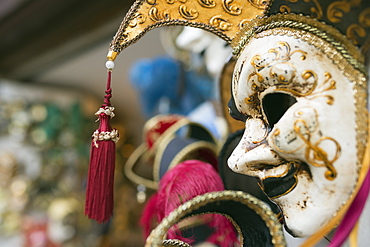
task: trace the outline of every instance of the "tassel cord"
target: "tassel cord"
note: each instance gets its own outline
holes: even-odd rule
[[[104,99],[104,105],[103,103],[102,108],[104,108],[110,106],[111,106],[110,100],[112,96],[111,81],[111,79],[112,69],[108,69],[107,81],[106,85],[106,89]]]

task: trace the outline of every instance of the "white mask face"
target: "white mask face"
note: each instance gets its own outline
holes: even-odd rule
[[[281,207],[286,226],[292,235],[302,237],[311,235],[327,223],[349,197],[357,182],[358,174],[358,160],[356,126],[356,109],[353,83],[344,74],[342,70],[329,59],[327,55],[309,43],[293,37],[270,35],[252,39],[241,53],[234,70],[232,92],[238,114],[246,119],[244,135],[229,159],[229,167],[236,172],[258,177],[261,186],[269,197]]]

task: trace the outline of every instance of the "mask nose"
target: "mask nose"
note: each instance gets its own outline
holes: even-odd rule
[[[260,119],[247,119],[245,126],[245,131],[239,143],[229,158],[228,161],[229,168],[235,172],[253,176],[257,176],[256,172],[260,173],[261,165],[272,165],[279,164],[279,161],[274,151],[272,151],[267,142],[266,139],[268,135],[268,129],[266,124]]]

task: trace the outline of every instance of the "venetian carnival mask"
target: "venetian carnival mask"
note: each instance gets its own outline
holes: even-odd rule
[[[367,172],[362,163],[366,147],[368,119],[367,106],[367,76],[364,64],[366,51],[369,44],[368,36],[370,29],[370,1],[298,1],[210,0],[137,0],[124,20],[111,45],[108,59],[113,60],[126,47],[134,42],[150,29],[161,26],[182,25],[200,28],[216,34],[231,45],[236,63],[232,77],[232,98],[230,106],[231,115],[245,123],[244,135],[229,159],[229,166],[233,171],[257,177],[264,192],[281,208],[287,230],[294,236],[305,237],[313,234],[329,222],[351,200],[362,173]]]
[[[308,40],[282,35],[276,32],[261,33],[259,37],[252,39],[240,55],[235,68],[232,89],[235,105],[241,118],[245,120],[245,131],[242,139],[228,160],[229,167],[236,172],[258,177],[262,188],[269,197],[281,207],[287,227],[294,236],[307,236],[313,234],[326,223],[351,194],[358,178],[359,152],[357,129],[357,122],[363,120],[359,114],[354,93],[356,82],[352,81],[338,65],[332,62],[331,58]],[[362,107],[363,117],[367,112]]]

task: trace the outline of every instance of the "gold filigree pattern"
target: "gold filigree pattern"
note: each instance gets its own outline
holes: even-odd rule
[[[323,17],[323,11],[321,6],[318,0],[312,0],[312,1],[315,5],[317,7],[313,7],[309,10],[311,10],[311,13],[313,13],[315,18],[320,19]],[[305,0],[305,2],[309,2],[311,0]]]
[[[329,170],[325,172],[325,178],[329,180],[333,180],[337,177],[337,172],[333,165],[333,164],[339,157],[341,150],[339,143],[334,139],[330,137],[322,137],[314,143],[311,142],[311,134],[308,130],[307,122],[302,119],[297,119],[294,124],[294,130],[297,134],[304,142],[306,145],[305,157],[308,163],[316,167],[325,167]],[[324,142],[332,142],[335,146],[335,153],[334,157],[330,160],[327,152],[319,146]],[[299,123],[303,124],[303,132],[301,127]]]
[[[143,24],[146,20],[146,16],[145,16],[142,14],[136,14],[138,15],[134,15],[136,16],[130,21],[129,26],[133,28],[137,26],[138,25]]]
[[[361,0],[342,0],[340,1],[335,1],[331,3],[328,7],[327,12],[327,18],[333,23],[337,23],[341,22],[341,20],[344,14],[350,12],[352,7],[354,7],[360,4],[361,2]]]
[[[227,31],[231,29],[232,28],[232,24],[227,20],[223,18],[222,17],[221,15],[217,15],[212,17],[209,22],[211,26],[215,27],[223,31]]]
[[[265,54],[256,54],[251,60],[251,64],[254,68],[254,72],[251,73],[248,78],[248,82],[252,82],[251,89],[256,92],[256,95],[246,99],[246,103],[250,104],[255,102],[258,99],[257,94],[263,91],[267,88],[273,85],[277,87],[274,91],[284,91],[298,97],[306,97],[310,98],[324,97],[328,98],[327,103],[332,105],[334,100],[332,96],[328,95],[320,95],[323,93],[330,90],[335,89],[335,81],[330,81],[331,77],[331,73],[324,73],[325,79],[321,86],[326,87],[318,91],[316,89],[318,85],[318,77],[314,71],[308,70],[303,71],[299,79],[296,75],[297,70],[293,64],[289,63],[292,56],[296,53],[300,53],[300,60],[306,60],[307,52],[300,50],[296,50],[292,51],[290,45],[286,42],[277,42],[277,47],[269,49],[269,51]],[[269,69],[268,77],[263,76],[261,72],[265,69]],[[252,80],[255,77],[257,81]]]
[[[230,14],[232,15],[236,15],[236,16],[241,14],[242,12],[242,7],[234,4],[233,6],[233,4],[234,0],[223,0],[222,3],[222,5],[225,11]]]
[[[291,8],[289,6],[285,5],[281,5],[279,8],[279,11],[283,13],[291,13]]]
[[[216,2],[212,0],[198,0],[199,4],[203,7],[208,8],[214,8],[216,6]]]
[[[366,8],[360,13],[359,18],[359,23],[362,27],[367,28],[369,28],[370,26],[370,8]]]
[[[251,38],[260,33],[269,30],[277,28],[290,28],[290,33],[303,31],[313,35],[327,42],[334,47],[337,53],[341,54],[353,66],[357,69],[366,74],[367,70],[364,65],[364,55],[342,34],[336,29],[326,25],[323,23],[318,21],[301,15],[289,14],[278,14],[268,17],[259,19],[255,19],[243,26],[243,30],[237,34],[231,45],[233,49],[233,53],[237,58],[241,51]],[[313,39],[313,42],[319,42]],[[322,30],[326,30],[326,32],[322,32]]]
[[[253,6],[259,9],[265,9],[268,4],[271,3],[272,3],[272,1],[260,0],[248,0],[249,3]]]
[[[186,0],[167,0],[165,1],[169,4],[173,4],[177,1],[181,3],[185,3],[188,1]]]
[[[341,151],[341,147],[337,141],[331,137],[321,136],[317,141],[313,142],[314,136],[318,129],[318,117],[317,113],[315,109],[306,107],[297,110],[294,114],[296,118],[294,122],[292,132],[285,136],[281,136],[280,129],[276,129],[273,134],[272,142],[275,149],[282,153],[290,154],[296,152],[300,149],[305,147],[305,158],[308,164],[317,167],[326,167],[325,178],[329,180],[333,180],[337,177],[337,172],[333,165],[335,161],[339,158]],[[281,147],[281,138],[285,139],[285,143],[290,143],[297,140],[302,140],[303,144],[298,146],[293,149],[289,150]],[[329,158],[328,152],[319,146],[325,142],[325,144],[331,143],[334,148],[334,154],[329,154],[334,157]],[[312,113],[312,118],[307,122],[304,116],[307,111]]]
[[[360,38],[366,37],[366,33],[365,29],[361,26],[359,24],[355,23],[356,24],[352,24],[347,28],[346,35],[351,39],[355,45],[359,44],[359,38],[362,37]]]
[[[191,26],[212,32],[229,43],[235,36],[239,29],[241,21],[249,21],[258,16],[263,16],[268,7],[268,1],[256,0],[199,0],[195,1],[179,0],[136,0],[122,22],[119,29],[111,43],[108,55],[108,60],[114,60],[123,49],[135,42],[151,29],[163,26],[174,26],[178,25],[185,26]],[[138,16],[147,16],[148,18],[136,21],[134,19]]]
[[[307,8],[306,14],[318,19],[322,19],[324,15],[323,13],[323,9],[319,1],[317,0],[287,0],[283,1],[275,1],[274,4],[276,4],[278,8],[281,13],[291,13],[293,8],[293,10],[297,11],[297,9],[303,9],[299,7],[294,7],[297,6],[302,6],[311,2],[315,6],[311,6],[308,10]]]
[[[156,0],[146,0],[146,3],[150,5],[155,5],[156,4]]]
[[[181,5],[179,9],[179,11],[182,17],[186,18],[184,19],[192,20],[196,19],[198,17],[199,13],[196,9],[187,9],[189,8],[185,5]]]
[[[360,12],[358,19],[358,23],[349,23],[347,28],[345,32],[348,38],[356,45],[360,44],[360,38],[365,38],[368,34],[365,28],[370,28],[370,8],[365,8]],[[333,23],[339,23],[343,22],[344,14],[349,14],[352,10],[352,9],[357,7],[361,4],[361,0],[344,0],[340,1],[336,1],[332,3],[328,6],[327,14],[327,18]]]
[[[170,17],[170,16],[169,12],[165,11],[161,12],[156,7],[152,7],[149,11],[149,13],[148,14],[150,19],[155,22],[158,21],[168,20]]]

